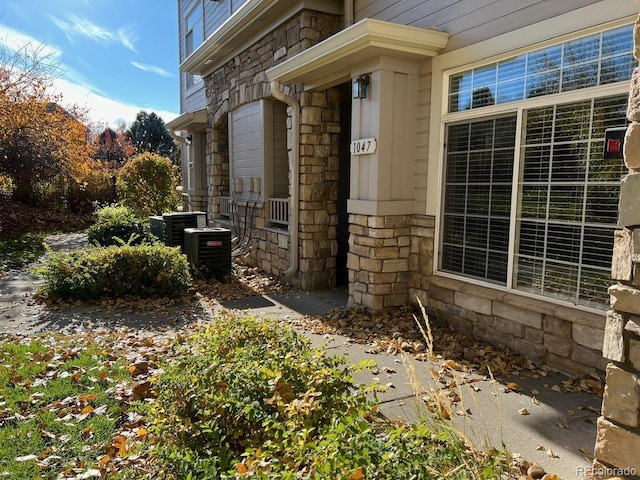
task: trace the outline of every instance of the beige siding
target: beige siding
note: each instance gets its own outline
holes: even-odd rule
[[[475,0],[356,0],[355,5],[356,21],[366,18],[372,18],[425,28],[435,27],[451,35],[447,48],[447,52],[550,18],[592,4],[598,3],[598,0]]]
[[[225,0],[221,2],[206,0],[178,0],[178,34],[180,62],[184,61],[186,57],[185,36],[185,22],[187,16],[199,2],[203,4],[204,32],[205,39],[218,29],[228,18],[244,4],[248,0]],[[204,87],[204,83],[200,83],[193,88],[187,90],[186,85],[186,73],[180,73],[180,90],[181,112],[192,112],[206,108],[206,99]]]
[[[413,189],[415,196],[414,213],[419,214],[424,214],[426,210],[426,193],[428,162],[430,110],[431,108],[431,63],[426,61],[424,67],[419,77],[417,126],[416,164]]]
[[[230,153],[231,173],[232,177],[243,177],[243,193],[242,197],[246,197],[249,191],[249,177],[263,177],[264,151],[264,137],[262,125],[263,116],[261,102],[257,101],[240,107],[231,113],[230,122]]]

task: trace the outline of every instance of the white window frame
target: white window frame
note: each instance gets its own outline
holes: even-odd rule
[[[447,123],[466,121],[511,113],[517,115],[516,131],[521,134],[524,110],[556,103],[567,103],[599,97],[628,93],[629,82],[599,86],[527,99],[511,103],[499,104],[460,112],[448,113],[450,76],[475,68],[512,58],[529,52],[585,37],[589,35],[631,24],[637,19],[637,6],[618,0],[609,0],[610,8],[599,5],[592,5],[489,40],[435,57],[432,62],[432,97],[429,142],[429,158],[433,159],[428,168],[426,214],[435,217],[434,274],[502,290],[506,292],[543,300],[549,302],[601,314],[600,309],[513,288],[513,272],[517,223],[516,219],[519,188],[518,182],[521,163],[521,137],[517,134],[512,185],[512,198],[509,240],[510,244],[506,287],[491,282],[439,270],[441,251],[445,165],[444,143]],[[513,46],[510,51],[505,46]]]

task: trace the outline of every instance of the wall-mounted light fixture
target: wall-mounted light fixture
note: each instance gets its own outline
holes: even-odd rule
[[[362,99],[367,98],[367,90],[370,83],[370,79],[369,75],[360,75],[357,79],[353,80],[353,85],[352,83],[353,91],[353,99]]]

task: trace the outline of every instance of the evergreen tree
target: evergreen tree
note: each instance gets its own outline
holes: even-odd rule
[[[167,129],[163,120],[153,112],[140,111],[129,129],[128,134],[132,144],[138,153],[146,152],[158,154],[165,157],[174,158],[177,149],[175,144]]]

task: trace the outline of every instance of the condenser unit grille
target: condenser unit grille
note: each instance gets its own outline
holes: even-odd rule
[[[185,252],[190,263],[201,271],[205,276],[223,276],[231,273],[231,230],[220,228],[188,228],[184,230],[185,248]]]
[[[187,228],[202,228],[206,227],[206,213],[202,212],[176,212],[174,213],[165,213],[162,217],[164,221],[164,241],[165,245],[174,247],[179,246],[184,253],[184,230]]]

